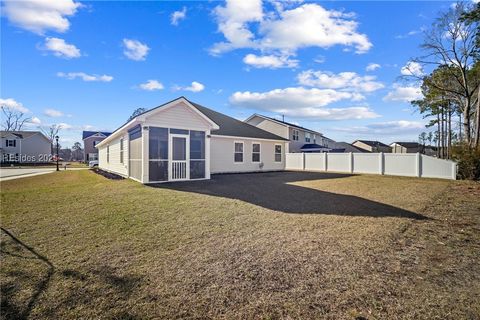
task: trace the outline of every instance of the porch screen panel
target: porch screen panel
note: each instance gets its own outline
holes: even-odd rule
[[[168,128],[150,127],[149,132],[149,179],[151,182],[160,181],[168,181]]]
[[[137,126],[129,130],[129,176],[135,179],[140,180],[142,179],[142,135],[141,127]]]
[[[190,179],[198,179],[205,178],[205,132],[201,131],[195,131],[191,130],[190,133]]]

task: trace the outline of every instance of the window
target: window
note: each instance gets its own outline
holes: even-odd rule
[[[305,134],[305,142],[310,143],[311,141],[311,134],[307,132]]]
[[[260,143],[253,143],[252,146],[252,162],[260,162]]]
[[[149,181],[164,181],[168,180],[168,140],[169,134],[167,128],[154,127],[150,127],[149,132]]]
[[[16,140],[11,140],[7,139],[6,142],[6,147],[16,147]]]
[[[109,156],[110,158],[109,150],[109,146],[107,146],[107,155],[106,153],[107,159],[107,163],[109,163]]]
[[[275,146],[275,162],[281,162],[282,160],[282,146],[277,144]]]
[[[94,141],[93,142],[93,147],[94,147],[102,141],[96,140]]]
[[[314,133],[313,138],[313,143],[316,144],[316,136]]]
[[[299,131],[297,130],[293,130],[293,139],[294,141],[298,141],[299,139]]]
[[[244,146],[243,142],[235,142],[234,145],[234,162],[239,163],[243,162],[243,154]]]
[[[124,164],[124,139],[120,139],[120,163]]]

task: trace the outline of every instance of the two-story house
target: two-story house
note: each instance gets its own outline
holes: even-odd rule
[[[89,131],[83,131],[82,136],[83,141],[84,145],[84,161],[88,163],[90,161],[98,160],[98,151],[96,145],[98,144],[110,135],[111,135],[111,132]]]
[[[288,148],[287,152],[295,153],[302,152],[329,152],[337,148],[336,142],[331,139],[324,137],[322,133],[302,127],[301,126],[273,118],[258,114],[254,114],[246,119],[245,122],[289,140]]]
[[[38,131],[0,131],[1,140],[0,153],[0,163],[46,163],[52,161],[51,146],[51,142],[44,134]]]
[[[357,140],[352,143],[353,147],[354,146],[368,152],[377,153],[382,152],[387,153],[391,153],[393,149],[389,146],[379,141],[361,140]]]

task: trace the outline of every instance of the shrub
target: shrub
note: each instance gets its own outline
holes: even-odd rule
[[[479,180],[480,178],[480,148],[475,148],[470,146],[466,144],[455,145],[452,149],[452,159],[458,163],[458,176],[460,179]]]

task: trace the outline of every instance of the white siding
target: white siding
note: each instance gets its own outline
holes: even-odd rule
[[[289,138],[289,131],[287,126],[279,124],[269,120],[267,120],[261,117],[256,116],[246,122],[248,123],[259,128],[284,138],[287,139]]]
[[[111,141],[106,145],[99,148],[99,168],[111,172],[124,176],[128,176],[128,135],[126,132],[122,137],[118,137]],[[120,162],[120,141],[123,137],[123,163]],[[109,146],[109,160],[107,163],[107,146]]]
[[[148,117],[144,125],[149,126],[184,129],[191,130],[206,131],[210,129],[209,123],[205,120],[198,114],[182,102],[179,102],[178,104],[169,108],[165,110],[159,108],[157,113],[155,113]]]
[[[279,170],[284,170],[285,166],[285,143],[272,141],[230,138],[212,136],[211,138],[210,153],[211,173],[244,172],[268,171]],[[243,163],[234,163],[234,142],[244,142],[244,150]],[[260,143],[261,147],[261,161],[265,165],[261,169],[258,163],[252,162],[252,143]],[[282,162],[274,162],[274,148],[275,144],[282,144]]]

